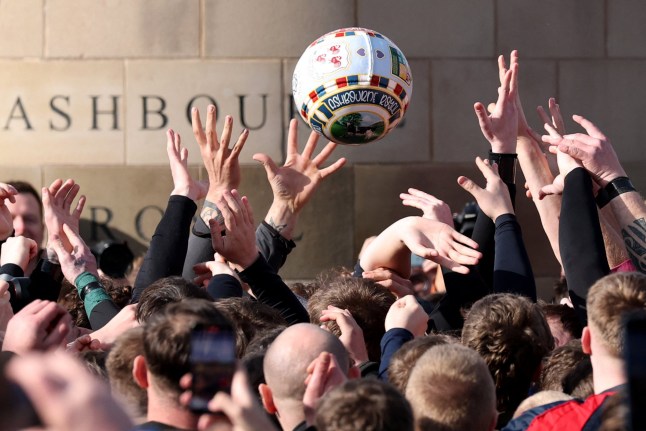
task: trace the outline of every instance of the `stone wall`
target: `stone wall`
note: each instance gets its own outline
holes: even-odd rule
[[[320,34],[345,26],[369,27],[388,35],[409,58],[414,78],[414,96],[404,124],[386,139],[364,147],[341,148],[337,153],[352,161],[342,172],[326,182],[302,218],[298,229],[299,245],[283,273],[290,278],[305,278],[330,265],[350,265],[364,237],[377,233],[396,218],[414,212],[399,206],[398,193],[413,185],[442,197],[458,211],[468,196],[454,184],[459,174],[475,175],[472,159],[487,150],[471,107],[475,101],[494,101],[497,87],[496,55],[518,48],[521,56],[521,89],[525,106],[534,125],[539,126],[531,108],[555,95],[568,116],[575,112],[590,117],[610,136],[638,186],[646,186],[643,145],[646,129],[639,126],[646,107],[646,86],[640,84],[646,74],[645,3],[639,0],[373,0],[90,0],[1,0],[0,11],[0,179],[23,178],[41,186],[58,177],[76,177],[89,197],[86,236],[103,237],[107,230],[145,244],[155,227],[172,185],[166,168],[164,128],[173,127],[185,137],[197,175],[202,175],[197,148],[193,143],[186,110],[215,101],[221,113],[232,113],[237,131],[248,126],[252,133],[242,156],[245,176],[242,190],[250,195],[259,220],[272,198],[262,170],[252,164],[251,155],[259,150],[281,160],[286,126],[293,113],[289,86],[294,65],[305,47]],[[531,204],[519,197],[519,213],[537,277],[550,278],[559,272]],[[301,125],[301,141],[308,133]]]

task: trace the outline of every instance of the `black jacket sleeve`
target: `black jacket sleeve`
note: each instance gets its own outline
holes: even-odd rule
[[[493,278],[493,292],[498,293],[514,293],[529,297],[534,303],[537,298],[535,280],[527,252],[523,241],[520,226],[513,214],[503,214],[495,220],[495,256]]]
[[[256,243],[259,250],[269,265],[277,272],[284,264],[288,255],[296,245],[292,240],[288,240],[281,236],[279,232],[264,221],[258,227],[256,231]],[[189,240],[188,250],[184,264],[182,275],[185,279],[190,280],[194,277],[193,267],[195,264],[212,260],[214,252],[210,238],[198,236],[191,232]],[[196,217],[194,230],[201,234],[205,234],[210,231],[204,222],[200,217]]]
[[[164,214],[156,229],[140,270],[135,281],[131,303],[136,303],[143,290],[155,281],[161,278],[173,275],[180,275],[187,251],[190,225],[193,216],[197,208],[195,203],[187,197],[174,195],[169,198],[168,205]]]
[[[259,254],[255,262],[243,271],[239,273],[242,280],[248,284],[257,300],[276,309],[287,322],[291,325],[298,323],[309,323],[309,315],[301,303],[296,296],[283,281],[281,278],[267,262],[263,256]]]
[[[585,325],[587,321],[586,304],[587,293],[592,284],[602,277],[609,273],[609,269],[597,209],[592,190],[592,181],[587,171],[581,167],[571,171],[565,178],[559,227],[559,245],[562,262],[572,302],[581,322]]]

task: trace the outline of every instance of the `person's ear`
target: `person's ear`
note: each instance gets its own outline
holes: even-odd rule
[[[271,415],[278,413],[273,400],[273,395],[268,385],[261,383],[258,388],[261,398],[264,409]]]
[[[142,354],[135,357],[133,362],[132,375],[134,380],[137,385],[144,389],[147,389],[149,385],[148,378],[148,374],[147,365],[145,359]]]
[[[591,343],[591,339],[590,330],[588,326],[586,326],[583,330],[581,340],[582,345],[582,349],[584,353],[589,355],[592,354]]]

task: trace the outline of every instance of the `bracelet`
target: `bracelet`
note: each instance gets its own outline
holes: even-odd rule
[[[602,208],[608,204],[611,200],[622,194],[627,192],[636,191],[634,186],[628,177],[622,176],[623,177],[618,177],[611,181],[603,188],[599,192],[596,197],[596,201],[598,208]]]
[[[79,296],[82,301],[84,301],[86,296],[91,292],[99,289],[104,290],[104,289],[101,283],[97,281],[92,281],[84,287],[83,288],[79,290]]]
[[[517,157],[518,157],[516,153],[495,153],[490,150],[488,158],[490,162],[495,162],[498,166],[498,170],[500,178],[506,183],[515,184],[516,173],[517,169]]]

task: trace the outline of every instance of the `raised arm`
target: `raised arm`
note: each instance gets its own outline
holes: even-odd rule
[[[224,192],[222,196],[216,203],[222,214],[223,224],[219,224],[215,219],[210,220],[210,224],[213,248],[224,258],[236,267],[242,280],[248,284],[257,300],[276,309],[289,324],[309,322],[309,317],[307,312],[289,288],[267,263],[263,256],[259,254],[255,239],[253,213],[250,205],[246,197],[241,197],[236,190]]]
[[[609,139],[590,121],[579,115],[574,115],[573,119],[585,129],[588,134],[578,133],[564,136],[560,139],[554,137],[544,136],[543,140],[551,145],[550,152],[563,152],[580,161],[601,189],[596,198],[598,207],[610,206],[620,227],[626,248],[635,267],[642,272],[646,272],[646,206],[643,199],[633,186],[620,163]]]
[[[518,293],[536,301],[536,288],[533,274],[520,229],[518,224],[507,188],[499,176],[497,165],[477,158],[475,162],[487,181],[486,188],[481,188],[471,180],[463,176],[458,178],[458,184],[474,196],[480,208],[495,224],[495,255],[493,277],[493,291],[497,293],[504,292]]]
[[[408,277],[410,273],[410,260],[411,252],[461,273],[468,273],[469,269],[464,265],[475,265],[482,254],[474,249],[478,247],[476,242],[459,233],[449,226],[441,222],[420,217],[407,217],[394,223],[387,228],[368,245],[360,257],[360,265],[364,270],[369,271],[382,267],[393,270],[403,277]]]
[[[96,261],[89,248],[78,234],[66,224],[64,224],[61,234],[65,236],[66,241],[59,235],[52,236],[52,244],[60,263],[63,274],[70,283],[75,286],[80,297],[83,302],[92,329],[96,330],[101,328],[119,313],[119,309],[105,290],[99,279]],[[72,248],[69,252],[64,243],[68,241]]]
[[[519,164],[525,178],[529,193],[537,209],[542,225],[556,258],[560,262],[560,255],[558,241],[558,222],[561,206],[561,196],[553,195],[540,199],[539,192],[542,187],[553,182],[554,178],[540,144],[542,139],[528,124],[521,102],[520,93],[518,88],[516,103],[518,111],[518,126],[517,151]],[[550,124],[557,129],[560,133],[564,133],[564,126],[556,100],[550,99],[548,107],[553,120],[546,120],[542,108],[538,108],[542,122]],[[518,51],[513,51],[510,60],[511,64],[518,64]]]
[[[312,132],[302,152],[298,153],[298,140],[297,136],[298,122],[295,118],[290,121],[287,143],[287,154],[285,162],[281,168],[267,155],[262,153],[253,154],[253,159],[259,162],[264,166],[273,194],[273,202],[264,220],[257,232],[259,248],[264,257],[276,271],[284,264],[287,254],[294,246],[292,238],[299,214],[311,198],[322,181],[328,176],[339,170],[346,162],[345,158],[341,158],[328,167],[321,167],[336,148],[336,144],[329,142],[316,157],[313,157],[319,137],[316,132]],[[282,241],[275,235],[280,235],[285,246],[273,246],[274,240]]]
[[[167,151],[174,187],[171,193],[166,210],[155,231],[134,285],[131,303],[136,303],[144,289],[160,278],[181,274],[185,257],[187,252],[190,226],[193,216],[197,208],[195,201],[203,198],[206,194],[206,186],[195,180],[191,176],[188,169],[188,151],[181,143],[181,136],[170,128],[167,132]]]
[[[241,179],[239,156],[249,135],[248,130],[244,129],[231,149],[229,148],[232,135],[233,119],[230,115],[225,116],[222,132],[219,137],[216,130],[217,111],[214,105],[209,105],[207,109],[205,127],[203,127],[198,109],[193,107],[192,114],[192,120],[193,134],[200,148],[201,157],[208,176],[208,192],[202,208],[190,235],[187,253],[182,274],[185,279],[192,280],[195,276],[193,269],[194,265],[212,260],[214,252],[211,243],[210,229],[208,224],[210,219],[215,218],[221,225],[222,217],[217,204],[223,193],[239,187]]]

